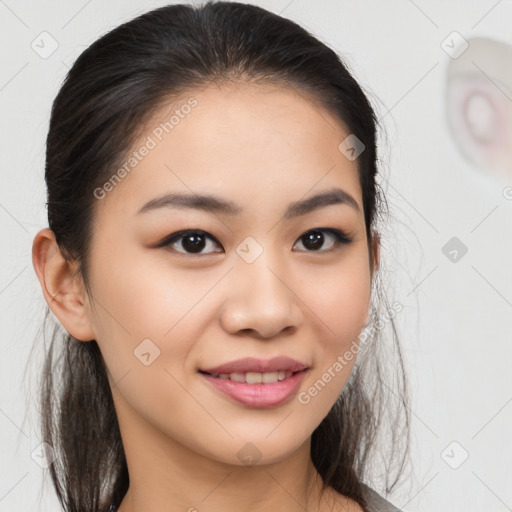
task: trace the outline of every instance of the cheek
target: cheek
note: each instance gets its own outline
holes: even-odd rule
[[[365,322],[369,306],[371,287],[371,281],[368,261],[363,258],[358,258],[355,254],[351,261],[337,267],[311,273],[308,279],[304,284],[303,293],[307,298],[308,304],[320,320],[319,324],[326,332],[331,334],[330,341],[333,348],[337,345],[342,345],[359,334]]]
[[[188,431],[176,422],[176,415],[186,415],[188,410],[194,407],[195,403],[184,390],[187,357],[204,327],[201,323],[205,319],[198,317],[195,306],[211,285],[204,281],[193,287],[183,285],[184,281],[179,274],[155,266],[139,264],[135,261],[124,259],[115,269],[98,277],[97,297],[102,306],[98,306],[95,321],[98,331],[97,340],[109,372],[109,377],[118,413],[125,416],[125,425],[134,421],[133,411],[140,417],[147,419],[160,430],[165,431],[171,424],[176,426],[171,436],[178,437],[182,431]]]
[[[341,392],[351,372],[359,350],[359,335],[365,326],[370,303],[371,287],[371,278],[367,260],[362,257],[353,259],[350,265],[340,266],[339,271],[334,273],[332,268],[326,276],[317,274],[305,282],[304,295],[307,289],[316,291],[308,294],[307,304],[313,312],[311,318],[317,317],[315,324],[318,330],[314,334],[316,340],[314,354],[314,367],[305,384],[303,395],[298,397],[299,404],[307,405],[310,411],[315,410],[315,415],[326,415]],[[312,286],[316,281],[316,287]]]
[[[366,319],[369,306],[370,294],[370,282],[369,278],[364,272],[361,276],[353,275],[349,276],[341,282],[338,288],[334,287],[330,292],[331,301],[324,300],[324,310],[328,312],[329,324],[340,340],[347,341],[350,337],[350,340],[360,332]]]
[[[166,279],[154,269],[145,274],[134,272],[131,276],[104,282],[107,297],[103,296],[104,303],[108,305],[108,310],[101,308],[98,322],[101,339],[105,341],[107,352],[111,349],[129,361],[134,358],[142,359],[141,353],[150,352],[150,359],[175,366],[175,361],[183,358],[190,349],[194,339],[194,334],[201,326],[199,322],[190,320],[195,317],[194,309],[200,299],[207,291],[207,283],[192,288],[184,286],[174,279]]]
[[[132,247],[121,250],[121,243],[115,243],[116,249],[108,250],[108,247],[98,248],[93,256],[91,267],[94,311],[94,322],[96,338],[109,369],[115,381],[130,371],[134,376],[145,369],[165,366],[170,368],[185,357],[194,338],[192,332],[184,332],[199,324],[188,321],[188,316],[193,310],[195,304],[206,291],[207,283],[199,282],[193,286],[186,286],[185,279],[181,273],[148,262],[148,258]],[[139,377],[146,380],[149,371]]]

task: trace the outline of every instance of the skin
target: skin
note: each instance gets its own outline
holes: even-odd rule
[[[325,511],[336,505],[340,510],[361,511],[358,505],[330,489],[319,499],[320,478],[310,459],[311,434],[332,407],[348,379],[354,358],[307,405],[297,401],[298,392],[307,391],[348,348],[368,321],[372,272],[370,265],[357,163],[346,158],[337,148],[349,133],[340,122],[311,98],[289,87],[238,84],[207,87],[189,94],[199,103],[104,199],[96,200],[90,267],[91,297],[61,254],[51,231],[42,229],[33,240],[33,264],[49,306],[67,331],[80,341],[97,340],[106,363],[128,463],[131,487],[120,507],[120,512],[158,512],[165,510]],[[248,356],[266,359],[284,354],[307,363],[311,367],[296,394],[284,404],[267,409],[247,407],[222,395],[199,375],[198,370]],[[138,215],[137,211],[148,201],[170,191],[214,194],[237,203],[244,212],[233,217],[198,210],[162,208]],[[293,219],[282,219],[287,205],[331,188],[341,188],[357,201],[358,210],[346,204],[330,205]],[[179,240],[170,247],[153,247],[170,234],[193,227],[213,235],[199,255],[189,253]],[[319,227],[345,230],[352,238],[351,244],[335,246],[335,239],[326,232],[318,251],[307,245],[304,235]],[[248,264],[235,250],[250,235],[263,247],[263,254]],[[134,350],[147,337],[160,349],[160,355],[147,367],[134,354]],[[157,111],[140,140],[144,139],[186,99]],[[236,454],[249,442],[255,446],[260,457],[256,464],[246,465]],[[378,258],[378,237],[374,238],[373,252]]]

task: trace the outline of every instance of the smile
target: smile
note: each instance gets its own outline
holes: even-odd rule
[[[222,379],[228,379],[239,383],[258,384],[260,383],[267,384],[285,380],[293,375],[292,371],[280,370],[282,371],[266,372],[267,373],[254,372],[236,373],[208,374]]]
[[[278,371],[263,373],[254,372],[221,374],[216,375],[200,371],[201,377],[218,392],[235,402],[253,408],[267,408],[279,406],[288,401],[297,391],[308,370],[294,371]]]

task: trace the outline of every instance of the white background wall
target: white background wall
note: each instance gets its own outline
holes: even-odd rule
[[[412,393],[412,471],[407,483],[388,499],[408,511],[512,511],[512,383],[511,379],[512,349],[512,202],[503,192],[512,180],[497,182],[465,161],[458,151],[446,126],[444,97],[445,75],[450,58],[440,44],[454,29],[464,37],[489,36],[512,44],[512,2],[491,0],[470,1],[420,0],[361,1],[261,0],[254,3],[299,22],[342,55],[374,102],[388,132],[380,147],[389,205],[396,221],[384,246],[390,250],[384,256],[396,267],[395,296],[405,307],[399,318],[401,337]],[[78,55],[101,34],[136,15],[168,2],[135,0],[102,2],[98,0],[0,1],[1,62],[0,66],[1,152],[0,222],[1,234],[0,271],[0,433],[0,512],[60,510],[52,489],[42,494],[43,471],[30,456],[39,443],[35,372],[42,355],[42,340],[36,344],[36,363],[25,367],[41,322],[45,304],[31,263],[31,243],[37,231],[46,226],[44,175],[44,147],[51,104],[66,73]],[[58,42],[57,50],[45,60],[32,50],[31,43],[44,30]],[[455,235],[468,247],[468,252],[458,263],[451,262],[440,249]],[[448,465],[457,466],[466,450],[470,457],[456,470]],[[454,440],[457,444],[444,451]],[[485,61],[478,64],[485,71]]]

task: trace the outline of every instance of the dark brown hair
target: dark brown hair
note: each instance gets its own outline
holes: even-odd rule
[[[256,6],[233,2],[209,2],[200,6],[170,5],[148,12],[106,33],[83,52],[71,68],[53,104],[47,141],[45,174],[49,225],[65,258],[74,263],[89,293],[88,266],[96,188],[107,182],[132,147],[145,124],[161,105],[195,88],[228,81],[275,83],[294,87],[312,96],[366,146],[357,159],[368,241],[371,249],[378,217],[386,208],[377,180],[376,116],[365,94],[336,53],[296,23]],[[112,504],[118,507],[130,484],[121,436],[103,358],[96,341],[80,342],[55,324],[42,374],[42,438],[54,448],[57,457],[49,470],[58,497],[66,512],[104,512]],[[337,402],[312,435],[311,458],[324,482],[324,489],[328,486],[366,506],[362,485],[372,470],[382,471],[388,492],[396,485],[404,468],[409,440],[409,421],[405,374],[392,313],[384,322],[382,316],[391,310],[379,280],[380,270],[373,276],[372,289],[373,313],[370,335]],[[387,361],[380,339],[383,327],[374,328],[377,321],[391,326],[395,361]],[[379,433],[387,418],[390,434],[381,448],[387,448],[378,470],[375,455]],[[393,388],[386,386],[384,368],[392,368]],[[376,257],[370,249],[370,264]]]

